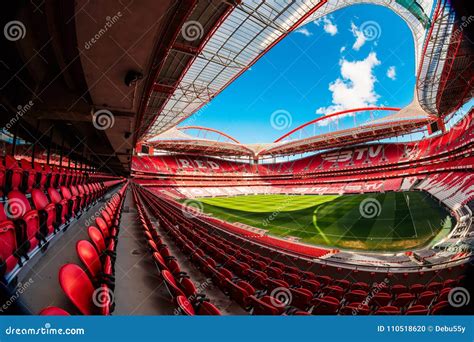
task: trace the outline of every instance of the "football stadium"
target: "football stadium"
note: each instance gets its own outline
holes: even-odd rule
[[[474,180],[474,16],[467,0],[297,0],[283,1],[211,0],[123,0],[46,0],[2,2],[0,130],[0,314],[24,316],[174,316],[248,316],[280,316],[469,316],[473,314]],[[184,334],[201,331],[193,322],[220,325],[215,321],[179,321]]]

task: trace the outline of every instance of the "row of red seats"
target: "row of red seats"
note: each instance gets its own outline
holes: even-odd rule
[[[65,294],[82,315],[109,315],[114,309],[113,292],[115,286],[114,267],[116,256],[115,252],[124,196],[127,185],[125,185],[101,208],[100,216],[95,219],[96,226],[87,227],[90,241],[86,240],[81,240],[76,243],[76,252],[84,267],[85,271],[79,266],[71,263],[62,266],[59,272],[59,283]],[[41,311],[39,315],[70,315],[64,310],[57,307],[47,307]]]
[[[19,190],[25,193],[29,193],[35,188],[45,190],[50,187],[58,188],[60,186],[70,186],[84,183],[86,179],[86,173],[70,168],[52,166],[35,162],[33,166],[30,161],[24,159],[20,160],[16,160],[13,156],[8,155],[4,157],[0,157],[0,196],[4,196],[13,190]]]
[[[240,248],[212,234],[195,223],[190,226],[185,217],[174,211],[173,207],[158,202],[156,198],[148,196],[148,202],[154,206],[154,213],[159,217],[162,224],[177,244],[206,275],[212,277],[220,288],[244,308],[256,314],[280,314],[284,313],[303,314],[310,312],[314,314],[367,314],[371,313],[380,314],[419,314],[438,313],[447,306],[447,297],[452,288],[458,285],[462,279],[448,279],[444,283],[434,282],[427,285],[415,284],[408,288],[402,284],[389,285],[384,283],[371,286],[361,282],[356,283],[302,271]],[[292,298],[290,303],[281,302],[278,298],[279,293]]]
[[[46,193],[39,189],[32,189],[30,200],[20,190],[13,190],[8,193],[6,203],[0,203],[0,278],[11,272],[17,265],[22,266],[24,262],[28,260],[33,252],[40,248],[46,248],[49,239],[62,228],[66,228],[68,222],[100,198],[106,192],[106,187],[99,183],[91,183],[68,186],[60,186],[59,191],[55,188],[49,187]]]
[[[137,208],[140,222],[142,226],[148,242],[148,246],[152,253],[153,259],[168,290],[178,308],[178,313],[192,316],[195,315],[221,315],[220,311],[211,303],[208,300],[205,295],[197,292],[197,288],[187,274],[181,271],[180,264],[170,252],[168,248],[163,242],[160,236],[154,228],[145,211],[136,191],[134,190],[133,195]]]

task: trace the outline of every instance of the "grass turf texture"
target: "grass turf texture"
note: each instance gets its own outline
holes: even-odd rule
[[[429,196],[420,192],[390,193],[346,195],[339,196],[327,195],[314,196],[310,195],[257,195],[192,199],[191,205],[195,207],[199,206],[206,213],[230,222],[240,222],[255,227],[267,230],[269,234],[282,237],[291,236],[299,238],[301,242],[312,244],[362,250],[383,251],[398,251],[412,249],[426,244],[435,238],[438,239],[449,231],[453,221],[445,209]],[[361,215],[362,208],[366,208],[367,212]],[[370,211],[369,203],[375,211]]]

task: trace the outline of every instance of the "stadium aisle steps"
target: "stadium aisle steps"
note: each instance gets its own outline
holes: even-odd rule
[[[186,272],[196,284],[205,284],[205,290],[200,292],[205,292],[211,303],[215,304],[221,311],[223,315],[229,314],[234,315],[245,315],[248,313],[240,307],[221,292],[218,287],[210,283],[208,278],[192,264],[189,260],[176,245],[159,226],[154,218],[149,211],[147,211],[153,224],[157,229],[162,238],[164,244],[166,244],[171,253],[177,260],[180,266],[182,272]]]
[[[113,187],[106,193],[105,197],[85,212],[75,221],[70,224],[67,229],[59,233],[50,243],[45,254],[41,253],[36,255],[26,263],[17,275],[17,283],[32,288],[32,290],[23,292],[22,297],[22,304],[27,314],[37,314],[43,309],[52,306],[61,308],[68,312],[75,312],[75,308],[64,295],[58,282],[58,273],[61,266],[68,263],[81,264],[76,252],[76,243],[80,240],[89,240],[88,233],[86,227],[93,222],[96,214],[105,204],[104,200],[120,189],[120,187]]]
[[[126,193],[118,238],[116,266],[115,275],[116,281],[114,293],[116,306],[113,315],[131,315],[138,313],[141,315],[173,315],[174,307],[170,302],[169,294],[164,286],[162,286],[161,281],[156,272],[156,268],[147,248],[141,225],[139,223],[136,205],[133,200],[132,192],[129,188]]]
[[[173,270],[170,265],[174,265],[174,271],[175,275],[162,271],[157,270],[167,282],[166,286],[171,292],[175,292],[173,289],[174,283],[179,278],[185,276],[180,281],[180,287],[189,288],[190,293],[194,292],[193,288],[195,287],[197,294],[188,294],[188,299],[184,296],[177,296],[174,300],[175,304],[172,307],[180,307],[186,314],[191,315],[196,314],[196,307],[199,308],[198,314],[246,314],[239,307],[235,305],[216,289],[212,287],[212,283],[189,264],[185,257],[174,245],[172,241],[163,235],[159,240],[167,246],[165,254],[163,250],[162,254],[157,253],[159,258],[166,258],[167,262],[163,259],[162,262],[167,264],[166,268]],[[153,217],[150,213],[148,208],[143,207],[143,214],[149,219]],[[153,224],[157,229],[158,234],[164,233],[153,220]],[[144,236],[148,236],[153,239],[153,237],[144,231]],[[174,295],[180,293],[179,289]],[[190,302],[195,303],[190,306]],[[178,310],[173,313],[178,314]],[[204,294],[204,300],[201,299]]]

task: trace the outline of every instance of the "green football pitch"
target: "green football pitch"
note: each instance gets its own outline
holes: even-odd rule
[[[267,230],[269,234],[282,237],[290,236],[298,238],[303,243],[369,251],[399,251],[412,249],[426,244],[433,240],[437,240],[448,233],[454,223],[448,212],[429,196],[420,192],[387,192],[389,193],[346,195],[253,195],[243,196],[190,199],[183,201],[194,207],[199,207],[205,213],[230,222],[237,222]]]

